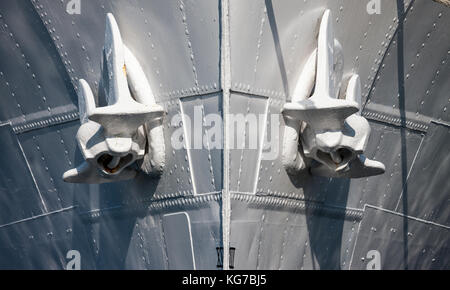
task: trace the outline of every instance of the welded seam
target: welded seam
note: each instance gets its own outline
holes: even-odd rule
[[[351,269],[353,262],[354,255],[356,248],[357,244],[360,231],[362,222],[362,221],[363,220],[359,221],[358,225],[358,229],[356,233],[356,237],[352,252],[349,264],[349,270]]]
[[[229,10],[230,0],[221,0],[221,79],[221,83],[223,91],[224,133],[223,167],[223,180],[222,203],[222,223],[223,245],[223,270],[229,270],[230,227],[231,219],[231,203],[229,187],[230,162],[229,139],[229,113],[231,89],[231,66],[230,43],[230,27]]]
[[[48,213],[48,209],[46,205],[41,192],[39,188],[36,180],[30,165],[24,151],[22,146],[19,140],[17,140],[18,145],[24,159],[29,172],[32,178],[34,184],[39,196],[41,202],[43,206],[46,213]]]
[[[204,103],[201,104],[202,112],[202,121],[204,125],[205,129],[205,134],[206,144],[208,152],[208,158],[210,169],[212,189],[213,191],[216,187],[216,183],[214,175],[214,171],[212,162],[211,147],[209,143],[209,135],[208,130],[206,127],[206,119],[205,108]]]
[[[417,158],[420,151],[422,147],[423,141],[424,143],[425,136],[422,136],[421,141],[415,155],[408,173],[404,184],[402,186],[402,190],[399,197],[395,210],[396,211],[397,211],[400,205],[404,192],[405,187],[409,180],[410,175],[413,169]]]
[[[186,6],[183,0],[179,0],[180,7],[180,12],[182,17],[182,21],[184,25],[187,44],[190,51],[190,60],[191,60],[195,86],[199,86],[198,78],[197,69],[196,69],[194,53],[190,39],[190,35],[188,26],[187,21]]]
[[[79,112],[74,111],[63,114],[55,115],[44,119],[34,120],[30,120],[26,122],[20,123],[15,124],[11,122],[13,129],[14,133],[18,135],[21,134],[32,131],[46,128],[67,123],[79,121]]]
[[[430,221],[415,217],[407,215],[394,211],[393,211],[379,207],[367,204],[366,204],[364,208],[370,208],[382,211],[388,213],[398,216],[403,217],[405,217],[412,220],[427,224],[443,228],[449,230],[450,230],[450,226],[448,226]]]
[[[2,225],[0,225],[0,229],[15,225],[26,222],[34,220],[45,217],[56,214],[72,210],[76,208],[76,206],[70,206],[72,207],[63,208],[59,210],[58,210],[35,216],[16,221]]]
[[[248,126],[247,120],[245,120],[244,127],[244,135],[242,147],[240,156],[239,161],[239,162],[238,181],[237,186],[239,192],[241,188],[240,184],[241,184],[240,180],[241,180],[242,169],[242,165],[244,157],[244,150],[247,137],[247,124]],[[247,112],[247,114],[250,110],[250,106],[251,100],[250,97],[247,102],[247,108],[246,106]],[[239,144],[238,147],[239,149]]]
[[[188,161],[189,165],[191,178],[192,182],[192,186],[194,194],[195,195],[197,195],[196,181],[195,176],[194,169],[192,165],[192,159],[191,152],[192,148],[191,139],[189,135],[188,136],[187,125],[188,125],[185,119],[188,116],[184,114],[183,104],[181,100],[179,100],[179,105],[183,122],[183,128],[186,153],[188,157]],[[189,130],[191,129],[190,127]]]
[[[259,181],[260,169],[264,147],[264,143],[267,132],[267,126],[269,118],[268,113],[269,115],[269,109],[270,103],[271,102],[267,101],[265,112],[265,120],[264,127],[260,141],[259,146],[260,146],[258,159],[256,168],[256,172],[253,189],[253,193],[256,194]],[[259,132],[259,127],[258,130]]]

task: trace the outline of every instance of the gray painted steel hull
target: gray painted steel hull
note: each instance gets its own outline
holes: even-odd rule
[[[215,0],[169,1],[81,0],[81,15],[66,13],[67,1],[39,0],[0,1],[0,148],[0,269],[65,269],[68,262],[67,254],[71,249],[81,252],[81,269],[213,269],[224,268],[245,269],[364,269],[372,267],[370,251],[379,251],[381,269],[450,269],[450,213],[448,176],[450,172],[450,118],[449,113],[450,59],[450,8],[428,0],[404,1],[381,0],[381,15],[366,13],[367,1],[355,0],[333,1],[229,0],[229,15],[231,88],[223,88],[223,2]],[[355,180],[322,178],[307,174],[292,177],[286,173],[280,160],[266,161],[260,159],[262,143],[254,150],[230,150],[228,162],[224,162],[224,151],[216,149],[192,149],[172,150],[169,137],[179,126],[170,125],[171,117],[182,112],[192,116],[195,106],[202,106],[205,114],[241,113],[278,114],[291,96],[299,73],[313,47],[318,20],[326,7],[333,12],[336,37],[342,42],[345,61],[344,76],[356,71],[361,76],[365,106],[362,114],[371,122],[372,133],[366,155],[386,164],[386,173],[380,176]],[[158,180],[142,174],[132,181],[101,185],[67,184],[60,178],[64,172],[83,160],[74,138],[79,126],[76,87],[78,78],[87,79],[101,105],[105,98],[99,90],[105,15],[110,12],[115,15],[126,43],[140,61],[155,93],[157,102],[168,112],[164,125],[167,162],[163,175]]]

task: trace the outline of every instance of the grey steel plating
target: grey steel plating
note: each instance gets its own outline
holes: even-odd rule
[[[0,3],[0,269],[344,269],[450,269],[450,181],[450,94],[450,9],[444,0],[170,0],[14,0]]]

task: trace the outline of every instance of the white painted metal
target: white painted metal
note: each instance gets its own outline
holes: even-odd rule
[[[136,161],[139,161],[139,167],[148,174],[159,173],[163,170],[165,159],[165,153],[162,124],[163,108],[156,104],[151,88],[139,63],[130,50],[123,44],[119,28],[112,14],[108,14],[106,23],[105,46],[106,67],[108,74],[108,106],[96,108],[95,102],[92,91],[86,81],[80,79],[79,84],[80,89],[79,96],[80,117],[82,125],[77,133],[77,141],[86,161],[76,169],[72,169],[66,172],[63,177],[66,182],[85,183],[99,183],[112,182],[134,178],[136,170],[129,167]]]
[[[334,37],[331,12],[327,9],[322,18],[318,39],[317,54],[315,50],[308,60],[301,74],[291,103],[286,104],[283,111],[286,123],[285,135],[283,145],[283,163],[290,174],[294,173],[304,169],[311,165],[313,174],[331,177],[362,177],[384,173],[384,165],[378,162],[369,160],[362,155],[366,147],[370,133],[370,127],[368,121],[360,115],[361,103],[361,90],[360,79],[358,75],[353,75],[348,83],[345,100],[337,98],[342,78],[342,56],[340,44]],[[319,165],[314,164],[309,159],[317,161]],[[299,150],[299,141],[301,141],[301,149]],[[312,85],[315,79],[315,87]]]

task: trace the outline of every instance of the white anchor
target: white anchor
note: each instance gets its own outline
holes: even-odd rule
[[[79,82],[79,105],[81,126],[77,134],[77,140],[85,161],[80,166],[65,173],[63,178],[66,182],[79,183],[100,183],[113,182],[135,178],[138,168],[149,174],[159,174],[164,166],[165,153],[163,133],[161,124],[164,113],[163,108],[156,104],[151,88],[139,63],[129,49],[123,44],[119,28],[112,14],[107,14],[104,51],[106,59],[106,67],[108,74],[107,100],[108,106],[104,107],[96,107],[93,94],[87,82],[81,78]],[[136,161],[136,166],[131,167]]]
[[[300,76],[293,98],[292,102],[285,104],[283,112],[286,122],[283,150],[283,162],[288,172],[292,174],[311,166],[311,174],[329,177],[338,177],[357,178],[381,174],[385,171],[384,165],[379,162],[370,160],[363,155],[370,135],[370,127],[368,121],[360,115],[361,103],[361,88],[359,76],[355,74],[351,77],[347,87],[345,100],[337,98],[337,93],[342,73],[342,67],[335,68],[337,63],[341,61],[340,45],[334,38],[331,11],[326,9],[321,22],[318,40],[318,47],[309,58]],[[315,164],[309,160],[314,160],[318,163]]]

